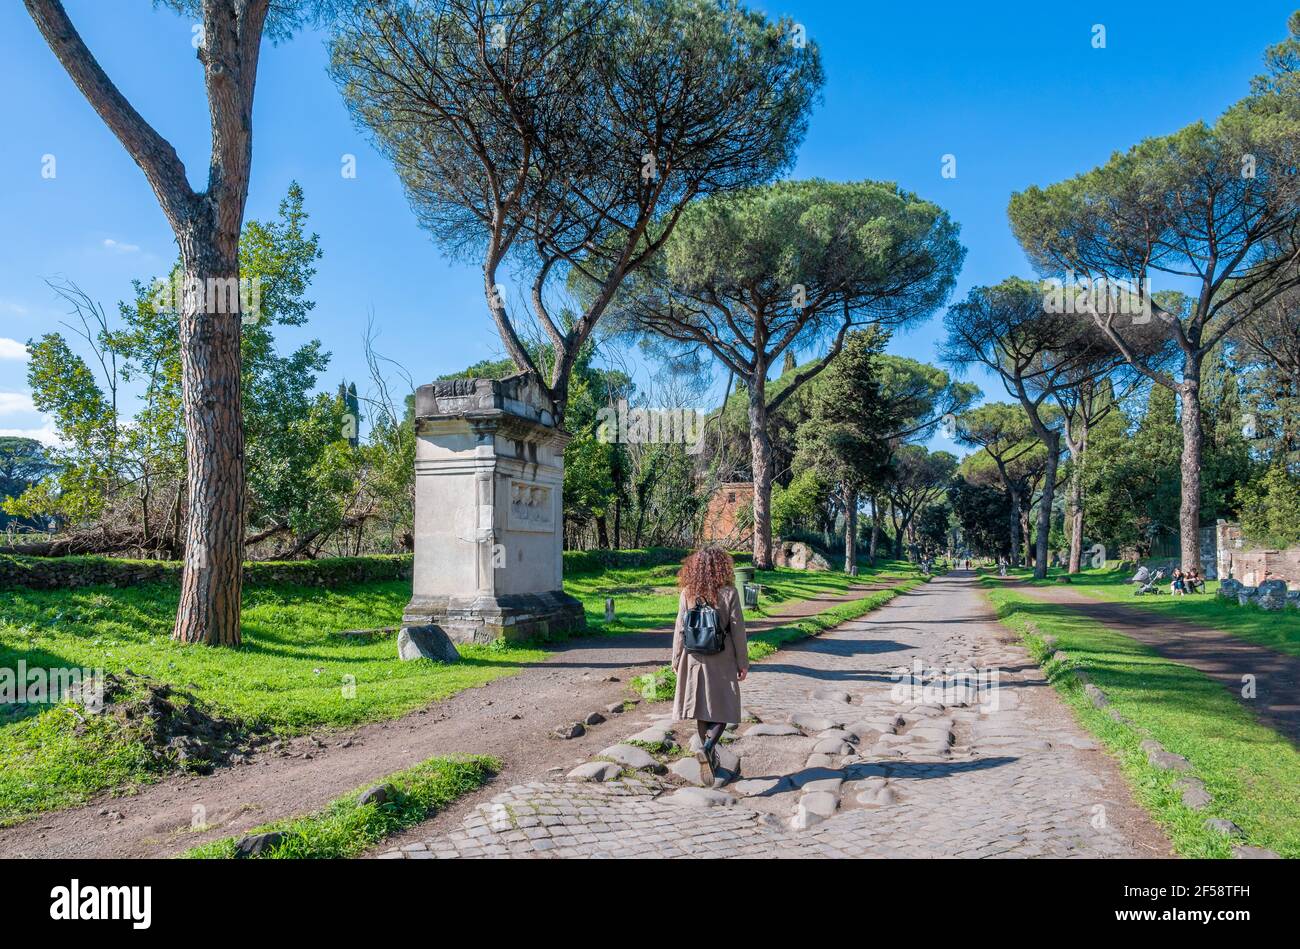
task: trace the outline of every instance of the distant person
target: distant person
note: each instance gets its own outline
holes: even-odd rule
[[[1170,586],[1172,595],[1185,595],[1186,591],[1186,585],[1185,576],[1180,568],[1175,567],[1173,572]]]
[[[1205,580],[1201,575],[1199,569],[1195,568],[1189,571],[1185,580],[1186,588],[1186,592],[1196,594],[1205,592],[1206,584]]]
[[[742,717],[739,683],[746,679],[749,665],[745,624],[735,585],[733,559],[721,548],[710,546],[688,555],[677,578],[681,591],[673,641],[672,664],[676,677],[673,715],[675,720],[695,719],[702,748],[697,754],[705,787],[713,785],[719,765],[715,749],[728,723],[738,724]]]

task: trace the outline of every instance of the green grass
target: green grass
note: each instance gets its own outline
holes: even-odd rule
[[[1300,857],[1300,753],[1280,734],[1257,723],[1246,707],[1222,686],[1193,668],[1161,658],[1153,650],[1096,622],[1081,618],[1067,607],[1048,604],[989,579],[983,581],[1003,623],[1021,635],[1081,724],[1097,737],[1118,760],[1139,801],[1166,830],[1177,852],[1185,857],[1231,857],[1230,840],[1204,827],[1206,818],[1219,817],[1230,819],[1246,831],[1246,843],[1273,850],[1286,857]],[[1170,751],[1186,757],[1214,800],[1202,812],[1184,806],[1173,784],[1180,774],[1151,767],[1138,744],[1152,737]],[[1042,636],[1056,636],[1054,648],[1068,653],[1072,668],[1082,668],[1129,724],[1119,723],[1089,701],[1078,678],[1049,658]]]
[[[833,606],[816,614],[785,625],[754,634],[748,637],[748,656],[752,662],[760,661],[772,655],[785,645],[816,635],[849,620],[857,618],[875,610],[902,593],[906,592],[928,581],[922,577],[914,577],[903,581],[889,589],[872,592],[864,597]]]
[[[162,771],[149,748],[135,736],[122,730],[114,720],[87,716],[84,726],[74,706],[61,704],[18,724],[0,725],[0,827],[9,826],[36,813],[83,803],[92,795],[107,788],[128,789],[155,779]]]
[[[334,587],[283,586],[245,588],[242,645],[238,650],[181,645],[169,639],[179,592],[167,582],[124,588],[95,587],[59,590],[8,590],[0,601],[0,667],[14,668],[21,659],[30,668],[85,668],[119,675],[128,670],[190,692],[214,714],[279,734],[351,727],[397,716],[545,660],[547,651],[538,643],[459,647],[461,663],[399,662],[393,637],[343,638],[333,632],[398,625],[411,592],[408,581],[387,581]],[[79,804],[108,789],[125,794],[179,767],[174,760],[157,760],[142,738],[112,717],[86,717],[69,704],[58,706],[0,706],[0,827],[42,811]],[[566,586],[583,600],[594,631],[609,634],[671,626],[676,614],[675,564],[575,573]],[[842,573],[762,572],[764,613],[798,599],[847,589],[851,581]],[[614,624],[603,624],[604,596],[616,595],[620,616]],[[862,579],[886,579],[908,569],[888,564]]]
[[[0,667],[77,667],[120,673],[128,669],[191,692],[214,713],[243,721],[248,726],[290,735],[314,728],[343,728],[403,714],[433,701],[514,673],[546,657],[543,649],[529,645],[462,646],[459,664],[398,661],[393,637],[354,640],[331,635],[335,631],[398,624],[410,595],[408,583],[397,581],[330,590],[290,586],[246,591],[242,647],[236,650],[181,645],[169,639],[178,591],[161,583],[125,589],[88,588],[56,591],[9,590],[0,607]],[[176,768],[174,763],[156,761],[139,738],[111,717],[82,717],[73,705],[66,704],[25,715],[30,706],[0,712],[0,827],[38,812],[78,804],[107,789],[127,792]]]
[[[1287,654],[1300,656],[1300,610],[1290,609],[1270,612],[1220,599],[1214,595],[1218,588],[1218,581],[1209,581],[1206,594],[1179,596],[1168,595],[1168,580],[1164,581],[1162,595],[1135,597],[1131,570],[1122,570],[1113,564],[1105,568],[1085,570],[1070,577],[1069,588],[1098,599],[1120,603],[1170,618],[1175,618],[1237,636],[1244,640]],[[1036,586],[1062,586],[1056,578],[1066,572],[1052,569],[1047,580],[1029,582]],[[1031,577],[1032,571],[1018,570],[1015,575]]]
[[[292,733],[315,727],[344,727],[403,714],[429,702],[512,673],[546,655],[539,647],[461,646],[462,662],[450,665],[426,661],[400,662],[393,637],[355,639],[331,635],[341,630],[397,625],[410,594],[409,583],[397,581],[328,590],[296,586],[249,590],[244,597],[243,644],[239,649],[206,648],[175,643],[170,637],[178,591],[158,584],[124,589],[83,588],[69,591],[8,591],[0,610],[0,666],[12,666],[21,658],[30,666],[98,668],[114,673],[129,669],[192,691],[220,713],[281,732]]]
[[[433,758],[339,798],[317,813],[261,826],[247,833],[282,832],[285,838],[257,859],[334,859],[355,857],[387,838],[430,817],[463,795],[478,788],[500,769],[501,762],[487,756],[453,756]],[[235,859],[237,837],[228,837],[196,847],[186,852],[182,857],[196,859]],[[358,804],[358,797],[374,784],[389,784],[398,792],[383,804]]]
[[[566,574],[565,590],[583,602],[589,629],[594,632],[616,634],[660,628],[673,623],[676,616],[679,594],[675,583],[680,564],[671,563],[649,568],[609,569],[597,572],[575,572]],[[916,570],[904,561],[887,561],[874,568],[864,568],[856,578],[839,571],[803,571],[780,568],[769,571],[757,571],[755,581],[762,586],[758,610],[748,610],[746,616],[758,618],[772,615],[790,603],[828,594],[843,594],[856,583],[890,582],[915,575]],[[606,597],[615,598],[615,620],[609,624],[603,620]]]

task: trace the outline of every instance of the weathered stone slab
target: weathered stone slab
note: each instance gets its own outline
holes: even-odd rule
[[[893,733],[894,729],[903,723],[900,716],[894,716],[890,718],[873,720],[864,720],[847,725],[845,730],[849,732],[859,741],[873,735],[880,735]]]
[[[851,742],[856,741],[856,736],[851,732],[846,729],[840,728],[828,729],[817,734],[815,737],[819,739],[836,739],[845,742]]]
[[[1174,787],[1180,790],[1183,804],[1188,807],[1197,810],[1202,809],[1212,801],[1212,797],[1205,789],[1203,782],[1199,779],[1192,776],[1184,776],[1175,782]]]
[[[286,836],[283,832],[274,831],[246,836],[237,841],[235,848],[235,854],[237,858],[252,857],[261,855],[282,842]]]
[[[833,816],[838,806],[838,796],[825,792],[804,793],[799,800],[795,814],[791,821],[792,828],[796,830],[805,830]]]
[[[696,786],[704,786],[701,763],[694,757],[685,757],[673,762],[669,767],[670,772],[690,784]]]
[[[651,726],[622,740],[629,742],[644,742],[648,744],[658,744],[672,740],[672,731],[666,728],[657,726]]]
[[[837,799],[840,795],[843,783],[843,777],[830,777],[813,780],[802,784],[801,789],[804,793],[823,792],[833,794]]]
[[[1206,820],[1204,825],[1207,829],[1215,831],[1226,836],[1239,837],[1244,835],[1244,831],[1232,821],[1221,818],[1215,818]]]
[[[807,732],[815,733],[842,726],[843,722],[835,722],[815,714],[805,713],[794,713],[789,716],[789,723]]]
[[[1163,770],[1171,770],[1186,771],[1191,769],[1190,762],[1184,757],[1168,752],[1157,742],[1149,739],[1141,742],[1140,747],[1147,754],[1148,762],[1154,766]]]
[[[1263,848],[1241,845],[1233,845],[1232,849],[1233,859],[1281,859],[1280,855],[1274,851]]]
[[[427,659],[447,663],[455,663],[460,660],[460,656],[451,640],[443,630],[436,625],[402,627],[397,640],[399,658],[403,660]]]
[[[359,806],[365,806],[370,804],[381,805],[385,803],[396,796],[396,790],[392,785],[384,784],[372,787],[358,797],[357,802]]]
[[[836,756],[841,755],[852,754],[854,749],[851,745],[839,739],[824,739],[817,742],[813,750],[815,754]]]
[[[648,751],[636,745],[616,744],[605,749],[600,753],[601,757],[608,758],[628,768],[639,770],[648,770],[661,774],[665,769]]]
[[[582,764],[568,773],[567,778],[574,781],[601,783],[615,780],[620,776],[622,769],[618,764],[611,762],[595,761]]]

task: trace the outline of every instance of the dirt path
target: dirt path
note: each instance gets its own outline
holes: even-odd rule
[[[1145,611],[1141,608],[1096,599],[1068,588],[1016,586],[1020,590],[1041,601],[1062,606],[1151,647],[1162,657],[1196,668],[1222,684],[1264,724],[1287,736],[1294,743],[1300,746],[1300,658],[1272,650],[1215,629]],[[1255,678],[1256,698],[1242,698],[1243,675]]]
[[[249,764],[222,769],[207,777],[176,776],[125,797],[100,796],[87,805],[38,816],[0,832],[0,857],[140,858],[172,856],[205,841],[235,834],[267,822],[314,811],[339,795],[434,756],[455,753],[485,753],[500,757],[505,765],[494,786],[600,751],[618,737],[618,719],[589,729],[586,736],[565,742],[547,737],[557,725],[577,720],[631,695],[630,678],[668,663],[672,629],[615,636],[579,639],[555,646],[546,661],[393,720],[286,741],[278,751],[258,753]],[[833,605],[891,585],[867,582],[844,594],[827,594],[783,606],[776,615],[751,623],[755,632],[817,613]],[[194,824],[207,824],[202,832],[192,831]]]

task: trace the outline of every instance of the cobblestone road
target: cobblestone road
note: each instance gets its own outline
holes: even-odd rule
[[[475,808],[456,830],[380,854],[381,858],[499,857],[820,857],[1131,857],[1168,855],[1165,838],[1133,804],[1117,768],[1075,725],[1026,653],[992,617],[972,577],[953,573],[897,599],[869,616],[788,649],[754,667],[744,689],[747,721],[730,733],[723,755],[740,776],[716,788],[700,787],[698,767],[682,746],[695,728],[651,713],[624,716],[616,723],[628,736],[568,775],[563,768],[507,790]]]

